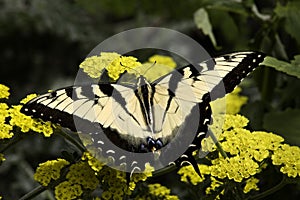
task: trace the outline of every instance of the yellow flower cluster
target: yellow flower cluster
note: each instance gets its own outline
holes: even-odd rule
[[[258,186],[257,185],[258,181],[259,183],[259,179],[253,177],[249,178],[246,182],[246,184],[243,190],[244,193],[247,193],[251,191],[252,190],[259,190]]]
[[[204,175],[208,175],[212,172],[211,171],[208,165],[198,164],[199,169],[201,173],[202,177],[199,177],[199,176],[195,171],[191,165],[186,166],[181,168],[180,169],[178,172],[179,175],[181,175],[181,181],[184,182],[190,183],[194,185],[196,185],[204,181],[205,179]]]
[[[5,97],[7,100],[10,94],[9,91],[9,88],[6,86],[2,84],[0,84],[0,99],[4,99]]]
[[[68,181],[63,181],[65,182],[62,182],[58,185],[55,188],[55,198],[58,200],[65,200],[80,199],[79,197],[82,195],[83,191],[81,187],[81,185],[72,183]]]
[[[121,56],[117,59],[114,59],[106,68],[108,71],[108,76],[112,78],[113,80],[117,80],[120,76],[124,72],[142,65],[141,63],[137,61],[137,58],[130,56]]]
[[[95,173],[95,171],[93,171],[87,162],[80,162],[73,164],[69,169],[69,171],[66,177],[68,181],[74,184],[80,184],[83,188],[93,190],[96,188],[99,183]]]
[[[130,56],[120,56],[122,55],[115,53],[103,52],[98,56],[94,56],[87,58],[80,64],[80,68],[91,77],[94,78],[99,78],[102,72],[102,70],[106,68],[108,72],[109,77],[114,81],[118,79],[120,75],[126,71],[134,68],[138,66],[141,66],[141,63],[137,61],[137,58]]]
[[[238,113],[243,105],[247,103],[248,99],[248,97],[239,95],[242,89],[240,87],[236,87],[230,94],[226,95],[226,113],[229,114],[234,114]]]
[[[215,178],[215,177],[212,176],[210,177],[211,181],[211,185],[205,189],[205,193],[207,194],[211,194],[215,191],[224,184],[223,183],[223,182],[220,181]],[[223,190],[219,193],[222,194],[223,194],[224,190]],[[219,194],[216,198],[216,199],[220,199],[219,196]]]
[[[211,171],[211,175],[218,178],[223,179],[228,178],[229,180],[233,179],[236,182],[241,182],[244,178],[248,178],[252,175],[256,174],[257,173],[259,169],[259,165],[249,157],[233,156],[235,157],[225,158],[221,157],[216,159],[212,161],[212,165],[210,169]]]
[[[61,177],[60,176],[61,171],[65,166],[69,165],[69,162],[63,159],[58,158],[57,160],[50,160],[43,163],[40,163],[34,175],[34,179],[44,186],[48,186],[48,185],[51,181],[52,180],[56,180]]]
[[[20,127],[22,132],[29,132],[27,131],[32,130],[39,133],[43,133],[45,137],[50,137],[53,132],[53,130],[50,122],[45,122],[36,120],[31,118],[32,117],[27,116],[20,112],[20,110],[22,107],[22,105],[14,105],[16,106],[12,106],[12,107],[9,111],[11,118],[10,123],[13,127],[14,126]]]
[[[172,68],[175,68],[177,65],[175,61],[170,57],[168,56],[158,55],[154,55],[150,57],[149,56],[148,62],[153,63],[157,63],[168,66]]]
[[[102,168],[102,169],[98,174],[99,179],[101,179],[104,192],[103,192],[101,198],[107,200],[112,198],[115,199],[123,199],[124,196],[131,195],[136,186],[136,183],[140,181],[145,181],[148,177],[152,176],[153,167],[147,164],[145,167],[145,169],[144,173],[136,173],[132,174],[129,185],[127,183],[126,177],[126,173],[124,172],[113,169],[106,166]]]
[[[274,165],[278,165],[281,166],[280,171],[285,174],[287,174],[287,176],[295,178],[296,176],[300,177],[300,148],[297,146],[291,146],[287,144],[283,144],[281,147],[276,150],[272,156],[272,162]]]
[[[88,74],[91,78],[99,78],[102,72],[102,70],[109,66],[112,61],[120,57],[121,56],[117,53],[113,53],[103,52],[99,55],[101,56],[92,56],[87,58],[81,63],[79,67],[83,69],[84,72]]]
[[[106,166],[104,166],[100,172],[99,171],[97,176],[98,176],[101,181],[102,179],[102,187],[104,191],[102,194],[102,199],[107,200],[112,199],[110,198],[117,199],[123,199],[124,194],[125,195],[129,195],[131,194],[131,190],[127,187],[126,176],[125,172],[119,171]]]
[[[10,131],[13,129],[11,125],[8,124],[7,125],[5,121],[7,117],[9,117],[9,108],[7,104],[5,103],[0,103],[0,139],[8,139],[12,137],[13,135],[14,134]]]
[[[212,110],[213,115],[215,116],[219,114],[237,114],[240,110],[243,105],[247,103],[248,99],[249,98],[245,96],[241,96],[240,93],[242,89],[240,87],[236,87],[233,91],[225,96],[225,97],[217,99],[214,101],[210,103]]]
[[[99,183],[98,179],[97,179],[95,171],[91,168],[87,162],[85,162],[81,161],[70,166],[69,170],[66,176],[66,180],[58,184],[55,188],[55,195],[56,199],[60,200],[71,199],[77,199],[82,195],[83,191],[89,190],[91,191],[95,190]]]
[[[127,71],[134,74],[138,75],[142,75],[146,77],[150,82],[167,73],[171,71],[176,67],[176,63],[171,57],[159,55],[154,55],[148,59],[148,61],[142,64],[136,60],[137,58],[130,56],[123,56],[119,54],[110,52],[103,52],[98,56],[92,56],[87,58],[80,64],[80,68],[92,78],[98,78],[101,76],[103,69],[107,69],[109,77],[114,81],[118,80],[121,74]]]
[[[93,171],[94,170],[95,172],[99,172],[102,169],[103,165],[103,163],[98,160],[98,159],[94,157],[88,152],[84,152],[82,156],[82,160],[84,161],[88,161],[87,162]]]
[[[170,193],[172,192],[167,187],[160,185],[162,184],[155,183],[157,184],[149,184],[148,187],[149,192],[147,194],[143,194],[139,195],[134,199],[137,200],[148,200],[157,199],[174,200],[179,200],[179,198],[175,195],[171,195]]]
[[[210,164],[204,165],[199,165],[200,170],[202,175],[210,175],[209,178],[211,182],[211,185],[205,189],[206,194],[210,194],[215,191],[220,191],[219,187],[224,187],[228,180],[237,183],[246,182],[243,191],[245,194],[253,190],[259,190],[257,184],[259,181],[254,175],[261,172],[264,168],[263,164],[265,160],[272,158],[273,164],[281,166],[280,171],[285,174],[291,177],[295,177],[300,175],[300,148],[282,144],[284,140],[282,137],[274,134],[261,131],[250,131],[244,128],[248,125],[249,120],[243,116],[236,114],[225,114],[221,111],[225,108],[218,107],[214,102],[212,106],[218,114],[213,116],[214,118],[214,124],[209,128],[214,132],[218,129],[222,130],[219,140],[223,150],[228,156],[226,159],[219,154],[212,159],[208,156],[207,158]],[[196,185],[204,181],[204,178],[197,177],[192,167],[188,166],[179,170],[178,172],[181,176],[181,181]],[[239,111],[241,106],[246,102],[245,98],[238,100],[238,93],[226,95],[226,105],[231,104],[234,108],[228,113],[233,113]],[[216,147],[210,149],[216,156]],[[239,101],[237,104],[233,104],[232,101]],[[201,144],[208,146],[207,142]]]
[[[8,116],[9,118],[9,106],[5,103],[0,103],[0,140],[3,139],[8,139],[12,137],[13,135],[14,134],[10,131],[13,129],[11,125],[7,124],[6,125],[6,120]],[[0,84],[0,99],[8,98],[10,94],[8,93],[9,89],[7,86]]]
[[[15,105],[14,105],[9,108],[9,106],[5,103],[0,103],[0,139],[8,139],[12,137],[13,137],[13,133],[11,131],[13,130],[13,126],[21,127],[20,128],[22,132],[27,132],[30,130],[32,130],[36,132],[42,133],[46,136],[44,137],[49,137],[53,132],[50,122],[44,122],[35,120],[28,116],[27,116],[20,112],[22,105]],[[8,98],[9,94],[8,92],[8,88],[5,86],[0,84],[0,88],[1,98]],[[36,96],[35,94],[31,94],[21,101],[22,104],[26,103],[27,102]],[[9,116],[10,120],[9,118],[9,124],[5,123]]]
[[[178,197],[174,195],[170,195],[170,189],[166,188],[167,187],[161,185],[157,183],[155,184],[150,184],[148,185],[149,191],[149,193],[155,196],[156,197],[160,198],[160,197],[165,199],[168,200],[176,200],[180,199]]]
[[[58,180],[60,177],[64,181],[55,186],[55,195],[56,199],[60,200],[71,199],[78,199],[82,195],[84,191],[88,190],[91,191],[95,190],[99,183],[99,182],[96,176],[96,172],[91,168],[88,162],[82,161],[71,165],[66,172],[66,175],[63,177],[61,177],[61,169],[71,164],[69,162],[63,159],[58,159],[56,160],[51,160],[44,163],[39,164],[39,166],[36,171],[34,175],[34,179],[44,186],[48,186],[52,180]]]
[[[31,118],[32,117],[27,116],[20,112],[20,110],[22,107],[22,105],[13,105],[9,110],[9,114],[11,118],[10,123],[10,125],[20,127],[22,132],[27,132],[30,130],[32,130],[39,133],[43,133],[45,137],[50,137],[53,132],[53,130],[50,122],[44,122],[40,120],[36,120]],[[38,95],[35,94],[31,94],[29,95],[21,101],[21,103],[25,103],[34,98]]]
[[[251,132],[245,129],[240,128],[236,128],[229,131],[225,131],[223,136],[222,146],[224,151],[228,152],[232,155],[239,155],[239,156],[252,158],[260,162],[270,156],[270,153],[278,148],[284,140],[283,138],[279,136],[272,133],[268,133],[259,131],[255,132]]]
[[[217,139],[222,136],[222,130],[227,130],[233,127],[237,128],[240,127],[240,128],[244,127],[248,124],[249,120],[241,115],[236,115],[240,110],[243,105],[247,102],[247,97],[243,96],[239,94],[242,88],[236,87],[233,92],[229,93],[224,97],[216,100],[210,103],[212,110],[213,124],[208,127],[214,134]],[[203,139],[201,143],[202,150],[206,151],[211,152],[215,150],[214,141],[211,137]]]

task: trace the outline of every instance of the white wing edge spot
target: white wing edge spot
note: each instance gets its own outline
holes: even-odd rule
[[[115,151],[113,150],[107,150],[106,153],[110,153],[115,154]]]
[[[96,142],[99,144],[104,144],[104,142],[100,140]]]
[[[131,167],[139,162],[136,161],[133,161],[131,165]]]
[[[125,159],[127,157],[124,155],[120,157],[119,160]]]

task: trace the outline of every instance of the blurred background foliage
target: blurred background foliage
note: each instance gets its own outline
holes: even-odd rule
[[[0,0],[0,81],[11,88],[10,102],[15,104],[28,93],[43,93],[50,89],[54,89],[72,84],[76,75],[79,65],[97,44],[116,33],[133,28],[147,26],[153,26],[170,28],[184,33],[195,39],[213,56],[234,51],[251,50],[258,50],[285,62],[274,61],[273,65],[279,68],[285,65],[297,74],[300,66],[300,39],[300,2],[296,0],[292,1],[284,0],[188,0],[184,1],[176,0],[130,0],[124,1],[96,0]],[[254,130],[263,130],[272,131],[283,136],[287,142],[293,145],[300,145],[300,82],[298,78],[267,67],[262,67],[253,73],[253,79],[243,81],[242,86],[247,89],[243,91],[249,96],[249,103],[243,108],[242,113],[250,119],[250,128]],[[29,191],[33,188],[35,184],[31,175],[39,163],[48,159],[57,157],[62,149],[67,148],[65,142],[55,137],[44,140],[39,136],[24,141],[7,154],[7,161],[0,170],[0,193],[9,199],[14,199]],[[285,187],[269,199],[280,199],[284,197],[299,198],[299,185]],[[176,185],[172,187],[180,193],[185,193]]]

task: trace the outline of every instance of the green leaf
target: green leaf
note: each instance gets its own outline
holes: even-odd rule
[[[235,13],[241,15],[245,15],[245,16],[249,15],[249,14],[245,6],[242,2],[240,2],[233,0],[207,0],[202,3],[209,9],[214,9],[216,10],[230,12]]]
[[[289,2],[284,6],[277,4],[277,5],[274,11],[278,17],[284,19],[284,27],[287,33],[288,33],[297,40],[297,41],[300,45],[300,25],[299,21],[300,17],[300,2]]]
[[[212,28],[207,11],[203,8],[199,8],[194,14],[194,21],[197,27],[198,28],[202,30],[205,35],[208,35],[212,42],[215,47],[217,45],[216,42],[214,35],[212,31]]]
[[[295,76],[298,78],[300,78],[300,55],[296,55],[295,57],[294,55],[294,60],[290,61],[292,62],[290,63],[283,61],[277,59],[273,57],[267,56],[261,64],[261,65],[265,65],[273,68],[277,70],[288,74],[289,75]]]
[[[288,109],[286,110],[281,112],[277,112],[277,111],[266,114],[264,118],[263,127],[267,130],[269,130],[275,133],[277,133],[284,137],[287,142],[291,144],[298,145],[300,145],[300,109]]]

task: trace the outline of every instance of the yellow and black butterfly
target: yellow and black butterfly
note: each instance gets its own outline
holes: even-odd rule
[[[21,111],[25,114],[61,125],[74,131],[87,132],[92,138],[94,147],[99,149],[103,156],[113,157],[117,165],[127,164],[131,169],[142,168],[146,162],[152,162],[152,157],[141,162],[133,157],[129,158],[119,152],[118,148],[135,153],[159,152],[161,157],[180,166],[184,164],[192,164],[196,172],[200,174],[198,167],[192,153],[201,147],[201,141],[205,136],[212,116],[209,101],[222,97],[227,93],[232,91],[240,82],[264,60],[265,55],[258,52],[238,52],[214,58],[196,65],[190,65],[176,69],[170,73],[159,78],[151,83],[143,76],[138,77],[135,84],[117,83],[104,83],[66,87],[37,97],[24,105]],[[183,152],[179,155],[171,156],[175,148],[182,148]],[[185,143],[188,136],[192,139]],[[108,144],[112,142],[115,146]]]

